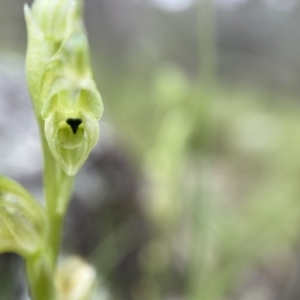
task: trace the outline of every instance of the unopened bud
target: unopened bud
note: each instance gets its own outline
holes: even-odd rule
[[[95,292],[97,275],[95,269],[79,257],[74,256],[70,258],[66,259],[60,267],[56,275],[55,279],[55,283],[58,293],[60,300],[90,300],[94,293]]]

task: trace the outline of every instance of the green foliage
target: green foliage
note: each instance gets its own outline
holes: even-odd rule
[[[47,225],[45,212],[36,200],[21,186],[15,182],[4,177],[0,177],[0,253],[7,252],[15,252],[25,257],[27,257],[35,254],[43,248],[45,244],[47,233]]]
[[[214,75],[208,75],[204,85],[200,77],[190,79],[184,70],[172,64],[154,66],[148,74],[125,74],[101,69],[106,97],[110,99],[107,108],[110,118],[147,179],[147,201],[143,201],[144,209],[151,226],[152,237],[139,253],[139,262],[142,270],[137,287],[132,287],[135,299],[162,300],[175,293],[185,299],[210,300],[233,298],[240,292],[248,299],[257,299],[258,286],[249,291],[243,286],[260,274],[260,266],[267,269],[278,268],[282,278],[286,275],[288,266],[292,264],[300,228],[299,191],[299,142],[300,126],[297,99],[266,94],[265,90],[232,86],[228,88],[216,84]],[[56,266],[59,229],[68,204],[69,194],[73,183],[68,175],[76,174],[99,138],[98,120],[104,109],[91,72],[87,43],[81,19],[81,3],[68,1],[36,1],[31,10],[26,5],[25,10],[29,36],[27,60],[27,78],[37,118],[41,127],[46,163],[46,170],[47,219],[58,225],[48,229],[49,252],[44,255],[38,254],[44,242],[30,243],[31,248],[22,247],[34,239],[43,241],[45,230],[29,232],[28,228],[36,228],[38,213],[34,218],[21,204],[20,208],[31,222],[23,224],[25,219],[15,220],[14,214],[8,220],[7,209],[0,212],[9,222],[1,221],[0,236],[3,241],[10,240],[12,246],[0,243],[4,250],[11,249],[25,256],[34,256],[28,263],[29,276],[32,288],[39,285],[46,286],[56,277],[59,294],[72,295],[73,290],[67,288],[68,274],[72,274],[73,285],[78,287],[84,278],[77,277],[77,267],[86,266],[71,259],[57,270]],[[107,264],[109,272],[120,261],[118,253],[127,250],[113,251],[117,244],[109,241],[97,254]],[[9,225],[14,222],[22,227],[13,235]],[[128,229],[123,225],[119,238],[125,240]],[[50,283],[48,299],[55,297]],[[30,197],[25,206],[30,206],[34,200]],[[1,198],[0,203],[12,206]],[[86,285],[80,290],[84,295]]]
[[[103,93],[113,101],[106,104],[106,111],[113,120],[118,132],[143,171],[147,181],[147,201],[143,202],[145,212],[149,219],[153,236],[141,251],[142,282],[140,287],[142,291],[136,299],[165,299],[173,293],[181,294],[184,299],[207,300],[238,298],[240,294],[251,299],[257,299],[257,294],[264,293],[263,289],[276,289],[271,277],[273,273],[283,282],[287,277],[296,255],[300,228],[299,191],[300,109],[297,97],[277,94],[264,88],[230,85],[212,86],[210,91],[198,81],[188,78],[180,67],[169,64],[154,66],[146,81],[138,74],[112,76],[107,82],[115,78],[113,84],[120,88],[106,87]],[[258,275],[270,281],[270,286],[250,285]]]

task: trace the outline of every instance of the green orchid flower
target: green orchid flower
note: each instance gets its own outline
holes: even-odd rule
[[[58,52],[53,57],[47,65],[42,80],[42,87],[41,96],[43,100],[43,105],[41,111],[41,115],[45,122],[45,133],[49,147],[53,155],[65,172],[69,175],[75,175],[87,158],[89,154],[98,141],[100,131],[98,121],[102,115],[103,109],[101,98],[94,81],[89,67],[89,60],[87,48],[87,41],[84,35],[80,33],[77,33],[68,39]]]
[[[25,14],[28,30],[27,75],[29,88],[33,101],[35,112],[46,138],[50,151],[55,159],[68,176],[75,175],[81,167],[98,141],[100,132],[98,123],[103,111],[102,100],[94,81],[90,65],[88,43],[81,19],[81,2],[73,0],[60,0],[50,1],[40,0],[33,4],[32,11],[25,5]]]
[[[98,122],[103,112],[102,100],[95,83],[91,69],[88,43],[82,19],[82,0],[34,0],[31,8],[25,4],[24,11],[28,34],[28,46],[26,58],[26,73],[29,90],[35,113],[40,129],[44,160],[44,179],[45,205],[44,209],[22,186],[11,180],[0,176],[0,254],[6,252],[15,252],[24,258],[29,287],[30,298],[34,300],[91,300],[97,280],[95,269],[77,257],[68,259],[61,267],[57,269],[63,225],[74,183],[75,175],[79,170],[96,144],[99,138],[100,131]]]

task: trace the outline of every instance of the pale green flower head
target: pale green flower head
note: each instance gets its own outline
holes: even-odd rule
[[[84,34],[76,33],[70,38],[50,61],[46,66],[46,70],[42,79],[42,94],[43,104],[41,112],[42,117],[45,121],[45,134],[52,154],[67,174],[72,175],[76,174],[97,142],[99,137],[99,126],[98,121],[102,114],[103,108],[100,94],[97,90],[96,86],[89,68],[89,59],[87,49],[87,42]]]
[[[75,175],[83,164],[91,151],[98,141],[100,132],[98,123],[103,111],[102,101],[93,78],[90,64],[88,43],[82,22],[81,13],[82,15],[81,2],[77,0],[35,0],[31,10],[25,6],[25,14],[28,31],[27,72],[28,82],[37,117],[41,121],[50,151],[55,159],[68,175]]]
[[[41,249],[44,245],[47,232],[46,216],[42,208],[36,200],[21,186],[15,182],[0,175],[0,253],[7,252],[14,252],[26,257],[35,253]]]

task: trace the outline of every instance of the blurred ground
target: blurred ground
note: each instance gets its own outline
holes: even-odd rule
[[[300,106],[299,99],[300,61],[300,41],[299,30],[300,2],[296,0],[217,0],[213,1],[173,0],[85,0],[85,13],[95,75],[105,106],[104,116],[100,123],[101,129],[100,141],[78,177],[66,224],[63,246],[64,254],[78,253],[96,266],[99,273],[99,299],[133,300],[298,300],[300,296],[299,232],[300,226],[299,184],[300,174]],[[0,173],[18,180],[42,202],[41,179],[42,162],[37,130],[31,109],[24,76],[24,59],[26,44],[26,35],[22,11],[23,1],[0,0],[0,114]],[[21,260],[10,254],[0,255],[0,299],[21,299],[24,288]]]

